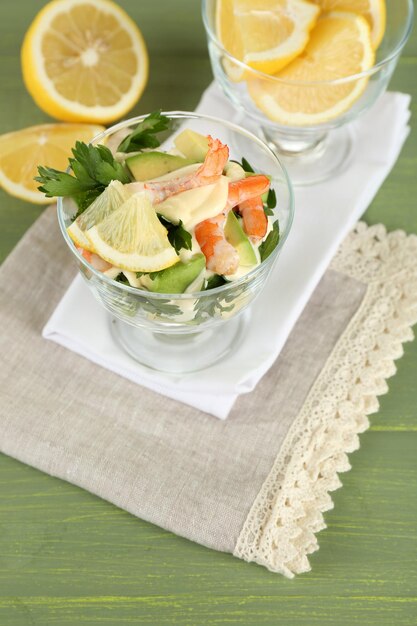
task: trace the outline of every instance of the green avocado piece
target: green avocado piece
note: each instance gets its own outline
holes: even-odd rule
[[[177,136],[174,141],[175,147],[187,158],[199,162],[203,162],[206,156],[208,149],[208,137],[190,129],[186,129]]]
[[[232,210],[228,214],[224,230],[227,241],[237,249],[240,259],[240,265],[245,266],[257,265],[258,261],[255,251],[248,237],[242,228],[238,219]]]
[[[205,258],[203,254],[199,253],[186,262],[179,261],[174,265],[163,270],[141,277],[142,283],[149,291],[160,293],[167,293],[172,294],[179,293],[183,293],[191,283],[193,283],[205,267]]]
[[[152,180],[166,174],[196,162],[193,160],[179,156],[157,151],[150,151],[141,153],[126,159],[126,163],[129,169],[137,181],[143,181]]]

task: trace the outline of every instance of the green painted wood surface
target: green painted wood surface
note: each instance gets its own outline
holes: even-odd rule
[[[4,456],[0,456],[0,622],[1,626],[134,624],[199,626],[208,624],[249,626],[354,625],[410,626],[417,624],[417,550],[416,531],[417,509],[417,419],[417,342],[407,345],[404,358],[399,362],[397,376],[390,381],[390,393],[381,400],[381,412],[372,418],[372,428],[361,437],[361,449],[350,457],[354,469],[343,477],[344,488],[334,494],[335,509],[325,515],[329,528],[320,534],[320,551],[311,557],[313,572],[289,581],[252,564],[243,563],[229,555],[212,552],[137,519],[90,494]],[[155,0],[151,2],[119,1],[141,25],[151,53],[151,72],[149,86],[134,113],[158,108],[193,108],[211,76],[197,0]],[[0,9],[0,133],[47,120],[46,116],[37,108],[23,88],[19,64],[19,48],[25,29],[44,2],[40,0],[1,0]],[[417,233],[417,133],[413,131],[396,166],[365,215],[368,223],[384,222],[389,227]],[[42,210],[8,197],[0,190],[0,259],[4,258]],[[412,93],[414,115],[417,101],[417,36],[413,34],[390,87]],[[177,19],[168,18],[168,8],[175,11]]]

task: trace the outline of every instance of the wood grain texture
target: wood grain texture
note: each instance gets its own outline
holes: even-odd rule
[[[398,363],[398,373],[389,383],[391,392],[381,399],[381,411],[372,418],[372,427],[361,439],[361,449],[350,457],[354,469],[342,477],[344,488],[334,494],[335,509],[326,515],[328,529],[320,534],[320,551],[311,557],[313,571],[290,581],[227,555],[210,551],[146,523],[76,487],[46,475],[5,456],[0,456],[0,625],[23,626],[128,624],[197,626],[209,624],[251,626],[357,625],[410,626],[417,624],[416,459],[417,429],[417,342],[406,345],[405,355]],[[151,53],[150,84],[133,114],[158,108],[193,108],[211,76],[198,0],[154,0],[150,2],[119,1],[142,27]],[[21,83],[19,53],[22,36],[36,12],[46,3],[42,0],[1,0],[0,13],[0,133],[49,119],[32,102]],[[390,229],[401,228],[417,233],[417,135],[411,134],[396,166],[365,215],[369,223],[384,222]],[[4,258],[42,210],[9,197],[0,191],[0,260]],[[414,94],[412,109],[416,113],[417,34],[413,34],[390,87]],[[175,21],[169,16],[175,4]]]

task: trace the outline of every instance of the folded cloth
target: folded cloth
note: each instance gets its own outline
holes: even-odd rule
[[[252,391],[277,358],[294,325],[343,239],[366,209],[394,164],[409,131],[408,126],[410,96],[398,93],[386,93],[372,109],[352,124],[355,137],[354,153],[347,167],[337,176],[320,184],[295,190],[296,213],[291,233],[265,288],[253,305],[245,341],[227,358],[201,373],[174,375],[152,371],[138,364],[115,345],[111,337],[106,314],[94,300],[80,277],[76,278],[43,330],[44,336],[135,382],[223,419],[227,417],[238,395]],[[212,84],[203,95],[197,111],[230,120],[236,120],[237,113],[216,85]],[[276,293],[285,294],[285,298],[276,298]]]
[[[142,518],[196,542],[259,564],[288,576],[309,570],[307,555],[319,548],[314,534],[325,526],[322,513],[333,506],[328,492],[341,486],[336,473],[350,469],[346,454],[359,447],[357,434],[368,427],[367,415],[378,408],[376,396],[386,391],[385,378],[395,373],[394,360],[402,355],[401,343],[412,338],[411,325],[417,321],[417,237],[398,232],[387,235],[383,226],[358,225],[346,240],[314,292],[277,359],[252,393],[239,396],[227,420],[220,420],[151,391],[90,362],[71,351],[42,338],[41,330],[75,275],[70,251],[63,245],[53,208],[46,210],[0,268],[0,348],[2,356],[0,363],[0,451],[79,486]]]

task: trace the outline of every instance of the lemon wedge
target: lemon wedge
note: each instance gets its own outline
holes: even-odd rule
[[[344,112],[362,95],[369,78],[364,77],[340,83],[332,81],[360,73],[371,68],[374,62],[374,51],[371,43],[369,23],[362,16],[347,12],[331,12],[322,16],[311,33],[310,40],[302,54],[275,76],[278,80],[258,79],[248,80],[248,89],[256,105],[270,119],[283,125],[298,126],[319,124],[332,119]]]
[[[318,6],[304,0],[259,0],[255,3],[251,0],[219,0],[217,4],[216,23],[217,34],[225,49],[234,57],[256,70],[270,74],[277,72],[285,66],[304,49],[308,41],[309,33],[316,21],[320,11]]]
[[[29,92],[40,108],[53,117],[65,121],[82,121],[108,123],[125,115],[138,100],[146,84],[148,75],[148,54],[141,32],[131,18],[116,4],[109,0],[52,0],[40,11],[25,35],[21,56],[24,81]]]
[[[96,135],[104,130],[103,126],[79,124],[44,124],[30,127],[0,136],[0,185],[10,194],[23,200],[38,204],[49,204],[53,201],[38,190],[39,184],[33,179],[38,173],[37,168],[40,163],[58,170],[65,170],[68,165],[68,159],[71,155],[71,149],[77,140],[88,142]]]
[[[178,261],[178,257],[167,236],[167,231],[158,218],[155,210],[146,192],[142,192],[134,195],[118,209],[110,214],[102,221],[88,230],[86,234],[97,254],[105,260],[122,270],[148,272],[158,271],[172,265]]]
[[[90,241],[85,235],[85,231],[91,228],[99,223],[128,200],[131,195],[127,187],[119,181],[113,180],[108,186],[92,203],[66,230],[75,244],[95,253]]]
[[[360,14],[366,18],[371,28],[371,38],[374,49],[378,47],[381,42],[384,35],[386,24],[386,9],[385,0],[311,0],[321,7],[323,11],[348,11]]]

